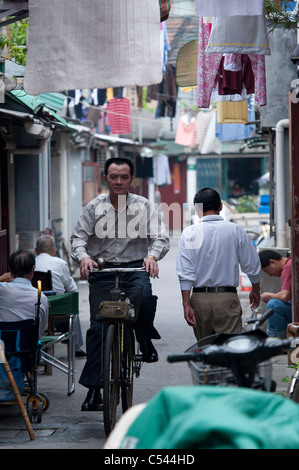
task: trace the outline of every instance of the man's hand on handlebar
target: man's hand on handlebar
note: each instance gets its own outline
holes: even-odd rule
[[[95,261],[88,257],[84,258],[83,258],[80,263],[80,271],[81,279],[83,280],[87,280],[88,278],[89,272],[93,272],[93,267],[98,267],[97,263]]]
[[[157,262],[154,258],[150,257],[148,257],[144,260],[143,265],[145,268],[146,272],[148,272],[149,273],[151,278],[155,278],[158,277],[159,271],[158,263]]]

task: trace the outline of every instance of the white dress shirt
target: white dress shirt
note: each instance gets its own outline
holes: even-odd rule
[[[70,273],[67,262],[56,256],[52,256],[46,253],[42,253],[35,257],[35,271],[47,272],[49,269],[52,273],[52,287],[57,295],[63,294],[67,292],[72,292],[77,291],[77,287],[75,282]]]
[[[258,283],[260,280],[260,270],[261,270],[259,257],[251,241],[246,233],[241,227],[234,223],[224,220],[220,215],[212,215],[202,217],[199,222],[185,229],[182,234],[180,239],[177,258],[177,273],[180,282],[181,290],[189,290],[193,287],[239,286],[239,264],[243,273],[246,273],[252,283]]]
[[[30,280],[23,278],[16,278],[11,282],[0,282],[0,321],[10,322],[15,321],[20,321],[30,319],[34,319],[36,314],[36,305],[38,300],[37,293],[38,292],[36,288],[32,286]],[[46,296],[42,293],[41,294],[39,313],[40,320],[39,333],[41,337],[47,326],[48,320],[48,301]]]

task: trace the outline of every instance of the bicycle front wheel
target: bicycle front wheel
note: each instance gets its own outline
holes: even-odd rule
[[[104,427],[106,435],[108,436],[114,427],[116,422],[116,415],[120,394],[120,366],[118,344],[118,337],[116,325],[112,324],[108,327],[105,344],[103,363],[103,409]]]
[[[133,398],[133,361],[135,349],[135,344],[134,333],[131,328],[126,327],[125,330],[123,350],[121,356],[121,389],[122,407],[123,413],[132,406]]]

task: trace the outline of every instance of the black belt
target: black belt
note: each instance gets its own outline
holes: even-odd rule
[[[193,288],[193,292],[203,292],[207,293],[230,292],[236,293],[237,291],[238,290],[234,287],[230,286],[220,286],[216,287],[195,287]]]

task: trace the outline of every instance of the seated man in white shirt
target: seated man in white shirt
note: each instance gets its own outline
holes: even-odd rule
[[[43,235],[37,239],[35,251],[37,255],[35,259],[35,271],[47,272],[49,269],[52,274],[52,287],[58,296],[59,295],[69,292],[74,292],[78,290],[75,282],[71,275],[66,261],[56,256],[56,251],[57,251],[54,238],[49,235]],[[78,319],[78,332],[76,344],[76,349],[75,353],[76,357],[85,357],[86,353],[81,348],[83,344],[83,337],[79,317]],[[65,325],[65,332],[67,328],[67,325]]]
[[[30,319],[34,319],[36,314],[36,305],[38,300],[37,289],[31,285],[34,272],[35,264],[35,258],[34,253],[26,250],[18,250],[10,255],[9,267],[13,280],[6,282],[0,282],[0,321],[8,322],[19,321]],[[41,337],[48,324],[48,301],[46,296],[42,292],[40,300],[39,316],[40,320],[39,331]]]

